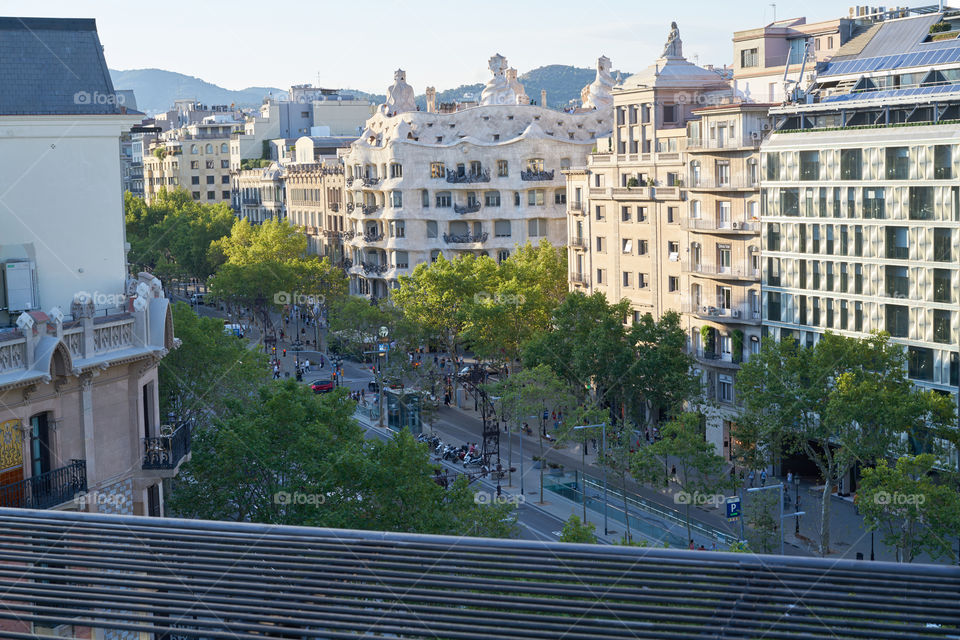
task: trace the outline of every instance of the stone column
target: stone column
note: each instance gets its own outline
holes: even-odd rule
[[[543,90],[542,88],[540,97],[541,103],[540,101],[540,106],[545,107],[547,106],[547,92],[544,88]]]
[[[93,380],[96,374],[92,372],[86,372],[80,375],[80,414],[84,437],[84,458],[86,462],[87,481],[88,487],[92,489],[100,478],[96,478],[96,452],[95,429],[93,410]]]
[[[436,113],[436,91],[435,87],[426,87],[426,113]]]

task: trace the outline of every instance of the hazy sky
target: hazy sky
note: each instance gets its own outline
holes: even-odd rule
[[[109,67],[114,69],[159,68],[195,76],[231,89],[259,86],[287,87],[299,83],[382,92],[391,83],[394,69],[405,68],[408,82],[420,93],[429,84],[441,90],[465,83],[487,81],[487,58],[499,51],[521,72],[554,62],[592,68],[600,55],[611,57],[613,68],[634,72],[649,66],[662,50],[672,19],[678,22],[685,56],[702,64],[732,63],[732,34],[735,30],[758,27],[774,19],[771,3],[759,1],[657,0],[349,0],[323,1],[261,0],[142,2],[107,0],[0,0],[0,16],[95,17]],[[776,18],[806,16],[810,22],[845,16],[850,5],[834,0],[782,0],[776,3]]]

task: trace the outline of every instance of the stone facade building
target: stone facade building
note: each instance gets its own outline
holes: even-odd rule
[[[489,60],[493,78],[483,91],[480,105],[448,113],[418,112],[403,71],[398,71],[385,103],[367,122],[363,132],[344,159],[346,174],[346,233],[352,235],[344,246],[351,261],[351,292],[381,298],[418,264],[467,252],[503,261],[517,246],[547,240],[557,246],[566,245],[566,192],[562,170],[583,164],[596,139],[609,134],[611,127],[609,96],[609,61],[603,58],[596,90],[598,108],[570,114],[530,105],[528,99],[511,84],[505,59],[498,55]]]

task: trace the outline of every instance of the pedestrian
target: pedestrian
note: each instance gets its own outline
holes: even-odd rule
[[[671,471],[670,473],[671,477],[676,477],[677,472],[676,470],[676,466],[674,465],[671,466]]]
[[[750,470],[749,475],[748,473],[748,478],[750,485],[751,489],[752,487],[753,489],[754,485],[755,474],[753,470]]]
[[[717,551],[717,545],[716,541],[713,541],[712,544],[711,551]]]
[[[706,550],[704,545],[702,543],[698,548],[698,550],[703,551],[705,551]]]
[[[767,475],[765,470],[762,470],[760,476],[760,485],[761,487],[765,486],[766,478],[767,480]]]
[[[788,472],[787,476],[786,483],[789,487],[793,482],[793,476],[792,471]]]
[[[279,379],[280,377],[280,368],[278,364],[274,364],[274,379]]]
[[[310,359],[306,359],[304,363],[304,370],[308,372],[310,371],[310,368],[311,364],[309,360]]]
[[[693,539],[691,539],[689,540],[689,544],[688,546],[689,550],[695,550],[695,545]]]

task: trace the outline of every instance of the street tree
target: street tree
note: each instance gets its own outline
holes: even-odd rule
[[[597,526],[594,523],[583,521],[575,514],[571,514],[562,527],[559,541],[569,543],[579,543],[596,544],[597,538],[595,531]]]
[[[910,563],[922,552],[934,560],[953,556],[953,543],[960,528],[960,495],[950,486],[936,482],[932,476],[937,459],[931,453],[915,456],[901,456],[892,468],[884,459],[879,460],[874,468],[864,468],[856,498],[856,504],[869,530],[880,531],[882,542],[896,549],[898,561]]]
[[[285,220],[271,218],[258,225],[253,225],[245,218],[235,220],[228,235],[214,243],[214,250],[221,252],[227,263],[237,265],[277,262],[281,263],[305,257],[307,253],[307,239],[298,227]]]
[[[223,412],[229,400],[249,395],[251,385],[267,378],[266,357],[248,349],[244,341],[224,332],[224,324],[221,319],[197,316],[187,304],[180,302],[173,305],[172,314],[177,336],[181,342],[180,347],[171,351],[159,364],[159,392],[161,415],[172,413],[183,419],[206,422]]]
[[[856,464],[870,465],[889,454],[900,443],[905,432],[915,428],[931,414],[923,407],[926,400],[908,380],[904,348],[890,342],[887,334],[875,334],[863,339],[847,338],[827,332],[811,347],[802,347],[793,340],[764,342],[759,353],[743,364],[737,377],[736,388],[743,407],[732,437],[742,450],[753,451],[752,458],[773,461],[782,451],[803,453],[818,467],[824,483],[821,510],[820,553],[826,555],[830,549],[830,495]]]

